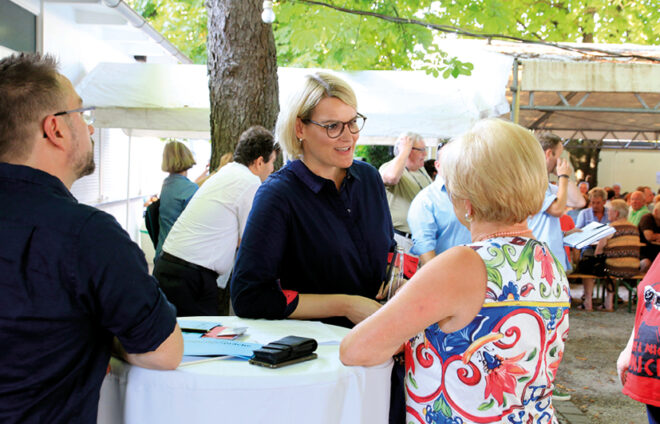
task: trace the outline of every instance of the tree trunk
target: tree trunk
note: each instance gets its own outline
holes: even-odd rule
[[[598,148],[599,140],[583,140],[577,141],[573,140],[566,148],[571,154],[571,163],[575,171],[580,170],[582,171],[582,176],[581,180],[588,180],[590,188],[596,187],[598,182],[597,177],[600,148]]]
[[[208,16],[208,70],[209,76],[211,140],[212,144],[211,169],[216,169],[222,154],[234,151],[240,134],[252,125],[261,125],[273,131],[279,110],[276,52],[272,26],[261,21],[261,0],[207,0],[206,5]]]

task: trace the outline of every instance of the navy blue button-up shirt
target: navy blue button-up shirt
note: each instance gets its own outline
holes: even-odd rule
[[[79,204],[60,180],[53,176],[30,167],[0,163],[0,347],[0,423],[96,423],[100,387],[108,365],[113,335],[117,336],[128,353],[142,353],[155,350],[171,333],[175,326],[175,311],[148,272],[144,255],[113,217],[92,207]]]
[[[374,298],[385,276],[388,252],[394,247],[392,224],[383,183],[377,170],[366,162],[354,161],[338,191],[333,181],[318,176],[311,172],[301,160],[295,160],[271,176],[257,191],[239,249],[231,283],[231,294],[234,311],[241,317],[284,319],[297,308],[298,294],[349,294]],[[347,319],[324,320],[344,325],[351,325]]]

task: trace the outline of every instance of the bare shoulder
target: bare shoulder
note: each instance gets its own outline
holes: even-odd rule
[[[469,280],[473,277],[479,280],[483,277],[484,285],[486,280],[486,270],[484,262],[479,255],[473,248],[466,246],[457,246],[447,250],[433,259],[418,272],[435,274],[440,273],[447,275],[450,279],[455,276],[459,276],[461,280]]]
[[[471,248],[466,246],[459,246],[450,249],[436,257],[418,271],[414,278],[420,278],[420,285],[434,286],[425,292],[435,293],[431,297],[439,296],[443,305],[442,317],[438,322],[442,330],[446,332],[456,331],[469,323],[477,314],[481,308],[485,297],[487,281],[487,273],[485,264],[479,254]]]

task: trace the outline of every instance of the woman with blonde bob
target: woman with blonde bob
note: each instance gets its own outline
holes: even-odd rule
[[[232,306],[239,317],[282,319],[320,319],[349,327],[361,321],[381,306],[375,299],[385,275],[388,252],[393,245],[393,231],[383,183],[376,169],[361,161],[353,161],[354,149],[365,120],[358,110],[355,94],[347,83],[334,75],[320,72],[306,76],[299,90],[293,96],[288,107],[281,112],[277,126],[279,140],[293,160],[269,178],[257,191],[239,249],[231,283]]]
[[[424,423],[435,418],[453,422],[555,422],[551,399],[554,379],[562,356],[568,328],[569,297],[567,280],[563,269],[546,244],[536,240],[527,226],[527,217],[540,210],[548,182],[545,160],[539,143],[529,131],[515,124],[495,119],[477,122],[473,128],[447,145],[443,150],[442,171],[457,217],[470,231],[473,243],[447,250],[429,262],[381,309],[353,329],[341,342],[340,355],[342,362],[348,365],[375,365],[383,362],[403,348],[405,355],[407,406],[406,422]]]
[[[165,240],[176,220],[183,211],[191,198],[198,188],[198,185],[187,178],[187,171],[196,164],[191,151],[182,143],[178,141],[170,141],[164,146],[161,169],[169,174],[163,182],[160,195],[159,218],[159,232],[155,259],[159,257]]]

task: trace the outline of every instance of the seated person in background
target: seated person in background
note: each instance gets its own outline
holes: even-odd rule
[[[448,422],[532,422],[544,417],[543,422],[555,422],[552,401],[553,382],[563,355],[564,341],[568,331],[569,296],[566,275],[546,244],[535,240],[527,224],[527,217],[540,209],[548,182],[543,152],[534,136],[525,128],[503,120],[489,119],[477,123],[471,130],[449,143],[443,150],[441,167],[458,219],[471,230],[472,243],[447,250],[422,267],[385,306],[354,328],[341,342],[340,357],[343,364],[369,366],[383,363],[403,347],[405,355],[407,402],[406,422],[432,422],[434,414]],[[493,164],[498,164],[498,173],[491,172]]]
[[[604,206],[607,194],[601,187],[595,187],[590,190],[588,195],[589,201],[589,207],[580,211],[576,223],[576,228],[582,228],[594,221],[605,224],[609,223],[607,211]],[[588,274],[594,274],[593,268],[595,266],[591,263],[595,260],[595,246],[587,246],[581,250],[579,259],[582,261],[581,268],[581,272]],[[586,288],[590,283],[584,283]],[[593,283],[589,286],[593,287]]]
[[[436,166],[438,175],[433,183],[422,190],[412,201],[408,214],[408,224],[412,234],[413,246],[410,253],[419,256],[422,266],[439,254],[452,247],[465,244],[470,242],[470,232],[457,218],[445,185],[445,181],[440,172],[440,161],[442,149],[438,149],[437,154]]]
[[[589,183],[585,181],[583,181],[578,184],[578,188],[581,194],[583,195],[587,195],[589,191]]]
[[[429,159],[424,162],[424,167],[427,173],[433,182],[435,180],[438,172],[436,166],[437,161],[433,159]],[[439,151],[440,147],[438,147]]]
[[[644,215],[641,219],[638,227],[640,235],[641,242],[645,244],[641,250],[642,265],[641,268],[643,272],[647,270],[651,264],[660,252],[660,207],[655,207],[652,213]]]
[[[613,190],[615,194],[614,198],[617,199],[621,199],[623,198],[623,194],[621,192],[621,185],[618,183],[614,183],[612,186],[612,190]]]
[[[590,223],[596,221],[602,224],[606,224],[608,221],[607,211],[604,206],[607,199],[607,193],[601,187],[595,187],[590,190],[588,195],[589,201],[589,207],[580,211],[576,223],[576,228],[581,228]]]
[[[374,167],[365,162],[353,160],[354,149],[365,119],[358,111],[354,91],[346,82],[331,74],[320,72],[305,76],[304,82],[288,106],[280,112],[277,127],[279,138],[293,160],[269,178],[257,191],[238,252],[231,283],[231,298],[234,311],[240,317],[278,319],[323,319],[327,322],[347,326],[360,322],[381,307],[375,298],[384,279],[388,254],[394,247],[392,224],[382,180]]]
[[[607,195],[607,199],[605,203],[605,208],[609,208],[611,201],[615,199],[615,192],[611,188],[607,187],[605,189]]]
[[[182,358],[183,340],[175,318],[175,311],[148,272],[144,254],[112,216],[90,206],[79,204],[69,190],[75,180],[94,172],[92,109],[82,107],[82,101],[67,78],[58,73],[55,58],[38,54],[16,54],[0,60],[0,223],[0,270],[2,288],[0,319],[0,423],[96,423],[100,390],[113,346],[130,363],[152,369],[175,369]]]
[[[412,245],[410,231],[407,221],[408,210],[413,199],[421,190],[433,182],[424,168],[424,162],[426,155],[426,145],[421,135],[411,132],[399,135],[394,147],[395,158],[381,165],[379,171],[387,191],[387,199],[394,227],[395,239],[400,246],[404,247],[404,251],[408,253]]]
[[[652,213],[654,206],[654,194],[652,190],[649,186],[641,186],[637,188],[637,191],[641,191],[644,195],[644,201],[650,213],[651,211]]]
[[[155,261],[156,264],[161,253],[163,244],[170,230],[179,216],[183,211],[193,195],[198,190],[198,185],[187,178],[187,172],[195,163],[193,156],[189,149],[183,143],[176,141],[171,141],[165,145],[163,152],[162,170],[169,173],[163,182],[160,196],[159,217],[159,226],[158,243],[156,248]]]
[[[272,173],[279,148],[274,141],[272,133],[261,126],[253,126],[241,134],[234,153],[235,161],[226,165],[210,177],[195,195],[174,225],[164,244],[162,258],[155,264],[154,275],[168,298],[177,308],[178,316],[211,315],[229,315],[229,297],[224,285],[219,288],[217,280],[220,275],[229,276],[235,256],[252,204],[255,193],[263,181]]]
[[[630,205],[629,216],[628,220],[634,225],[638,225],[644,215],[651,213],[645,203],[645,197],[643,192],[639,191],[634,191],[630,196]]]
[[[628,208],[624,200],[614,199],[608,212],[609,225],[615,228],[615,233],[608,237],[600,240],[596,246],[593,260],[589,259],[591,266],[580,265],[580,272],[602,276],[606,275],[601,271],[606,268],[607,274],[613,277],[628,278],[640,273],[640,239],[638,229],[627,220]],[[592,278],[584,278],[583,282],[584,288],[584,302],[580,307],[588,311],[593,311],[592,299],[595,280]],[[606,300],[603,306],[604,310],[613,311],[613,302],[614,294],[613,287],[608,284]]]

